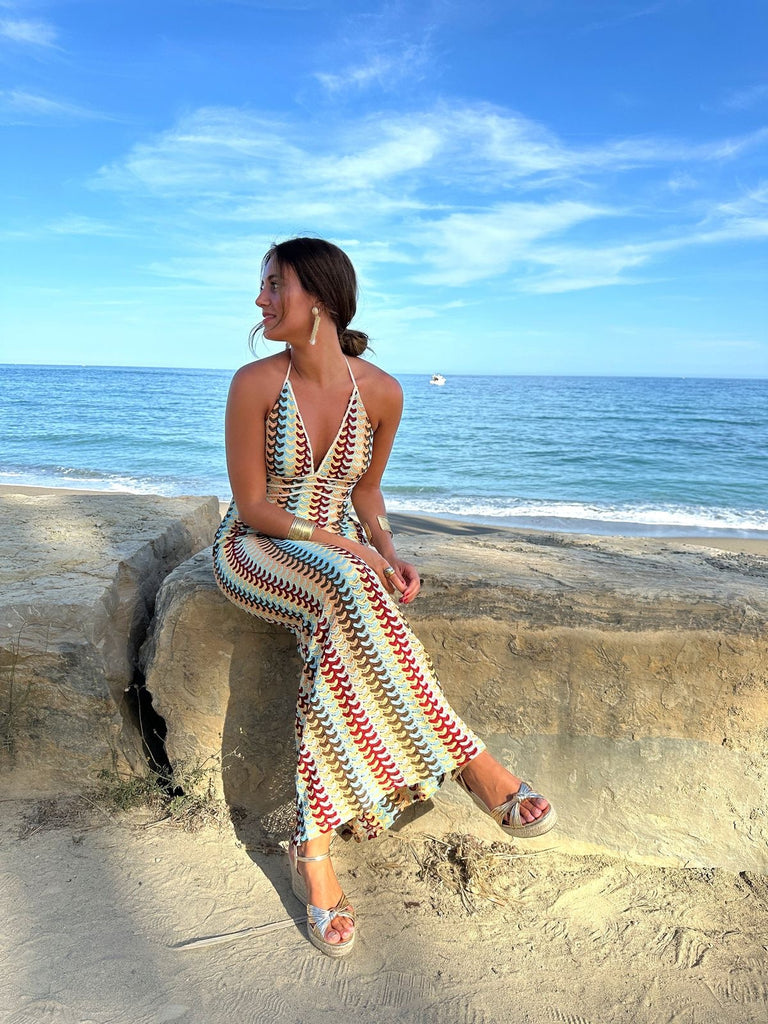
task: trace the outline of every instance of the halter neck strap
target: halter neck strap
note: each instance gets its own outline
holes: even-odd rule
[[[354,376],[349,362],[346,356],[343,356],[353,387],[357,388],[356,380]],[[289,358],[287,371],[283,383],[283,388],[288,381],[292,367],[292,360],[290,350],[289,353]]]

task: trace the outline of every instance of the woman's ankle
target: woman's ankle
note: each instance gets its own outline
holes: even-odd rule
[[[323,857],[330,852],[332,833],[328,833],[297,844],[296,848],[299,855],[305,857]]]

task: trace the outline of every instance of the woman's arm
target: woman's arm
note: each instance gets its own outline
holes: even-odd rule
[[[352,491],[352,500],[357,515],[369,534],[371,543],[396,571],[396,575],[390,577],[392,584],[402,593],[402,603],[408,603],[416,597],[420,588],[420,580],[415,567],[399,558],[395,549],[392,534],[381,527],[377,517],[387,515],[381,487],[381,482],[391,451],[402,413],[402,391],[395,379],[387,378],[389,382],[378,410],[380,418],[374,432],[373,452],[370,467]]]
[[[291,514],[266,499],[266,472],[265,453],[266,419],[279,391],[279,369],[270,358],[243,366],[235,375],[230,386],[225,417],[225,441],[228,473],[233,495],[242,521],[267,536],[286,537],[293,520]]]

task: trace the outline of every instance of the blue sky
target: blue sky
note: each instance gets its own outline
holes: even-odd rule
[[[246,343],[262,254],[272,241],[298,234],[326,236],[348,250],[361,276],[361,301],[356,324],[371,333],[377,362],[395,372],[768,376],[766,257],[768,229],[768,5],[759,0],[504,0],[371,3],[360,0],[130,0],[0,0],[0,95],[3,283],[0,316],[0,362],[235,367],[249,358]]]

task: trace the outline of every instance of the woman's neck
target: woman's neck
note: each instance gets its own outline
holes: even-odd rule
[[[321,338],[319,334],[316,344],[311,346],[307,343],[300,346],[289,346],[288,354],[292,365],[292,372],[297,374],[303,381],[314,383],[322,387],[328,387],[349,376],[348,364],[335,334],[332,338]]]

